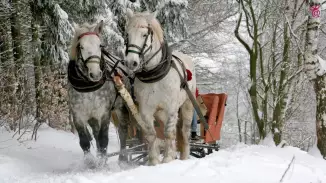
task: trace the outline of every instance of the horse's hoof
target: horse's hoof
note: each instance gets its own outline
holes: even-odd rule
[[[129,164],[127,161],[120,161],[119,159],[118,163],[118,167],[119,165],[120,169],[125,170],[129,168],[130,166],[131,165],[133,164]]]
[[[162,163],[168,163],[172,161],[174,159],[171,157],[164,157]]]
[[[119,159],[118,157],[119,162],[127,162],[128,161],[128,157],[124,155],[119,155]]]
[[[88,168],[92,169],[96,168],[97,164],[96,158],[90,153],[86,153],[84,156],[84,163]]]
[[[100,167],[104,167],[106,165],[107,161],[108,158],[103,154],[98,154],[97,159],[98,157],[97,162],[97,166]]]
[[[180,156],[180,160],[185,160],[189,159],[189,156]]]
[[[154,166],[160,163],[158,159],[152,159],[154,160],[149,160],[148,162],[148,166]]]

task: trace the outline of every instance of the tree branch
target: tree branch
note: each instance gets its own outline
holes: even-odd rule
[[[246,42],[240,37],[239,33],[239,29],[242,18],[242,11],[239,16],[239,19],[238,19],[236,27],[234,32],[237,39],[245,48],[249,54],[252,54],[253,52],[252,50]]]
[[[294,162],[295,156],[293,156],[293,157],[289,164],[287,168],[283,174],[281,179],[280,182],[283,182],[283,180],[285,176],[290,168],[293,162]]]

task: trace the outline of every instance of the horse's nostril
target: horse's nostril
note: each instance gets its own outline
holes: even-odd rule
[[[133,63],[134,68],[135,67],[139,64],[135,61]]]
[[[91,78],[95,78],[94,77],[93,73],[89,73],[89,75]]]

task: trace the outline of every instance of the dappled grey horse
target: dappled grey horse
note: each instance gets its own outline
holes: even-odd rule
[[[100,38],[103,27],[103,20],[97,24],[91,25],[86,23],[79,25],[75,24],[75,34],[73,39],[68,70],[69,87],[68,91],[70,108],[72,112],[73,121],[79,136],[80,145],[86,156],[85,157],[91,156],[90,149],[90,142],[93,138],[87,128],[88,124],[91,128],[96,141],[97,153],[100,157],[105,157],[109,140],[108,136],[108,132],[111,115],[111,111],[115,112],[119,122],[118,127],[120,142],[120,149],[126,149],[127,126],[129,121],[129,114],[128,110],[124,104],[115,87],[111,76],[114,74],[115,69],[111,69],[114,67],[107,67],[101,49],[101,42]],[[130,89],[129,81],[127,77],[123,77],[124,85],[125,83],[127,89]],[[118,160],[125,160],[125,158],[120,155]]]

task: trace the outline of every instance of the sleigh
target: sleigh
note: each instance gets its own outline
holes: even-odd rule
[[[221,132],[222,124],[224,117],[225,108],[227,99],[227,94],[223,93],[208,93],[206,94],[200,94],[196,100],[200,108],[201,113],[203,114],[206,119],[209,129],[205,130],[204,126],[204,122],[197,118],[198,122],[200,125],[200,141],[194,141],[190,143],[191,151],[191,155],[195,157],[200,158],[204,157],[208,154],[212,153],[214,150],[218,151],[219,147],[216,141],[220,140],[221,136]],[[162,121],[157,120],[155,128],[156,132],[158,138],[164,140],[164,125]]]
[[[190,141],[190,155],[197,158],[201,158],[213,152],[219,150],[219,146],[217,142],[221,137],[221,130],[224,117],[225,108],[227,99],[227,94],[223,93],[209,93],[205,94],[200,94],[196,99],[197,109],[199,114],[198,121],[200,128],[200,141]],[[129,125],[128,134],[127,146],[125,150],[118,152],[108,154],[108,157],[114,156],[120,154],[124,154],[128,162],[132,164],[145,164],[148,158],[147,143],[145,137],[144,137],[140,127],[135,122]],[[164,126],[163,122],[159,120],[155,120],[155,128],[161,149],[163,149],[164,143]],[[135,118],[137,118],[136,112],[132,112]],[[131,120],[133,121],[138,121],[137,120]]]

